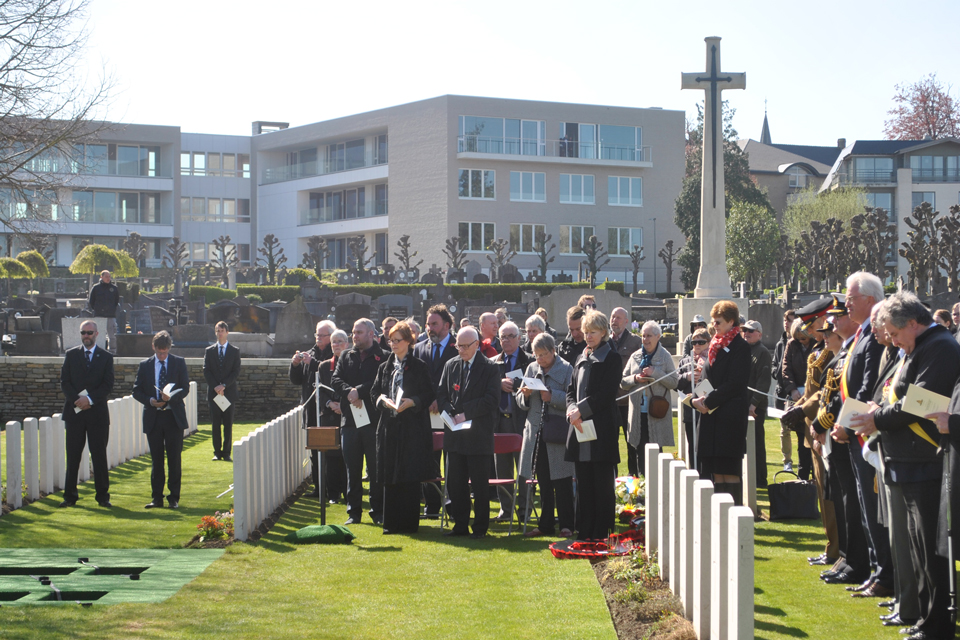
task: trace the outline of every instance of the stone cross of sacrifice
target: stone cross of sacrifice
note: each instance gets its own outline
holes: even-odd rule
[[[726,73],[720,71],[720,37],[706,37],[706,72],[682,73],[682,89],[695,89],[704,91],[705,95],[702,165],[701,206],[701,263],[695,294],[695,298],[729,298],[731,294],[730,282],[725,262],[725,199],[724,184],[722,102],[721,91],[732,89],[745,89],[746,73]]]

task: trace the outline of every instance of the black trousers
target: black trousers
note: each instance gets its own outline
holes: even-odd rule
[[[615,508],[616,504],[615,491],[616,464],[609,462],[576,462],[575,467],[577,482],[577,518],[578,540],[591,540],[606,539],[615,529]]]
[[[346,467],[348,516],[359,522],[362,512],[362,483],[364,459],[370,480],[369,497],[371,515],[376,520],[381,519],[383,512],[383,489],[377,475],[376,452],[376,428],[373,424],[362,427],[346,426],[341,428],[342,453]]]
[[[541,508],[537,528],[546,535],[554,535],[557,524],[562,529],[575,530],[575,515],[572,484],[572,478],[568,477],[551,480],[549,460],[546,441],[541,438],[537,455],[536,472],[541,499]]]
[[[400,533],[417,533],[419,527],[420,513],[420,482],[403,482],[405,483],[384,484],[383,517],[383,532]]]
[[[109,425],[82,420],[74,423],[66,423],[65,428],[66,472],[64,484],[64,502],[76,502],[78,498],[77,484],[83,449],[85,444],[89,447],[91,461],[93,466],[96,501],[100,503],[110,501],[107,451],[109,437]]]
[[[848,450],[849,445],[834,442],[831,454],[828,459],[830,466],[831,498],[835,505],[838,527],[840,552],[855,580],[862,581],[871,575],[867,542],[861,522],[860,505],[856,487],[856,482]]]
[[[438,481],[433,483],[422,483],[422,490],[423,499],[425,507],[423,512],[429,516],[436,516],[440,514],[441,508],[441,502],[443,487]],[[433,453],[432,466],[432,471],[433,477],[441,477],[441,465],[442,451],[436,451]]]
[[[639,470],[645,467],[645,460],[638,460],[638,449],[629,443],[628,436],[629,415],[628,411],[629,409],[628,405],[620,405],[618,408],[620,413],[622,430],[627,449],[627,454],[628,474],[635,477],[644,472]],[[642,445],[639,450],[641,453],[643,449]]]
[[[208,402],[212,425],[212,435],[214,455],[221,458],[229,458],[231,454],[232,440],[232,429],[234,417],[234,406],[233,402],[226,411],[221,411],[215,402],[211,400]],[[221,435],[221,426],[222,428],[222,438]]]
[[[949,620],[947,609],[949,602],[949,573],[953,568],[949,567],[947,559],[937,554],[937,534],[941,484],[941,478],[931,480],[900,484],[906,504],[908,537],[913,570],[917,580],[921,617],[917,624],[920,629],[935,638],[954,638],[954,629]]]
[[[152,460],[151,480],[152,498],[154,503],[159,505],[163,503],[165,481],[168,489],[167,499],[171,502],[180,500],[181,480],[181,459],[183,444],[183,430],[177,423],[171,410],[157,411],[156,423],[147,435],[148,444]],[[165,456],[170,477],[165,477]]]
[[[805,436],[801,433],[797,433],[797,474],[801,480],[808,481],[812,472],[812,451],[806,447],[805,440]]]
[[[755,451],[756,473],[756,487],[762,488],[767,486],[767,468],[765,442],[765,432],[764,423],[766,418],[767,410],[767,406],[762,406],[755,409],[756,416],[755,421]],[[807,450],[808,456],[811,452]]]
[[[460,453],[447,452],[447,492],[450,502],[448,510],[453,521],[453,531],[457,533],[467,533],[471,506],[470,493],[472,488],[474,517],[472,529],[474,534],[485,534],[489,528],[490,510],[490,500],[489,489],[490,471],[493,464],[493,455],[468,455]]]
[[[341,449],[324,451],[325,479],[326,499],[338,501],[346,495],[347,489],[346,469]],[[319,489],[319,451],[311,450],[312,464],[312,480],[315,487]]]
[[[889,543],[889,532],[879,521],[878,516],[879,502],[878,494],[874,491],[876,471],[874,467],[864,460],[861,447],[855,436],[851,435],[851,442],[848,446],[858,494],[858,498],[861,510],[861,523],[868,546],[870,563],[876,580],[883,586],[892,590],[894,586],[893,563]]]

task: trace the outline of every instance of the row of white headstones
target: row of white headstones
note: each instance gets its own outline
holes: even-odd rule
[[[748,473],[747,466],[753,467],[754,420],[750,418],[747,438],[749,450],[744,458],[744,504],[754,506],[734,506],[733,497],[727,493],[714,493],[713,481],[701,479],[697,471],[688,468],[688,461],[660,451],[657,444],[647,444],[644,451],[646,472],[645,527],[646,552],[650,558],[656,557],[661,577],[681,600],[685,617],[692,622],[699,640],[745,640],[754,637],[754,529],[756,502],[755,468]],[[682,423],[678,431],[678,442],[684,443]]]
[[[5,440],[6,502],[13,510],[23,506],[22,486],[26,485],[26,498],[31,502],[40,498],[42,494],[51,494],[63,489],[66,475],[65,424],[60,413],[48,417],[34,418],[7,422],[5,426]],[[107,450],[108,468],[112,469],[149,451],[146,435],[142,432],[142,405],[131,396],[108,401],[111,422]],[[185,400],[189,428],[184,431],[185,437],[197,431],[197,382],[191,382],[189,394]],[[89,448],[84,446],[78,476],[79,483],[91,479]]]

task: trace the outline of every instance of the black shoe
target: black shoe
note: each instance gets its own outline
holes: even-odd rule
[[[107,501],[103,501],[98,503],[101,507],[107,508],[111,508],[113,507],[112,503],[108,500]]]
[[[227,455],[222,457],[221,460],[227,462],[233,462],[231,457]]]
[[[378,525],[382,525],[383,523],[383,519],[382,515],[378,514],[374,515],[371,515],[371,518],[374,524]]]
[[[837,559],[833,558],[823,557],[824,558],[817,559],[808,563],[812,566],[822,566],[827,565],[831,566],[835,563]]]
[[[465,530],[461,531],[456,530],[453,530],[442,533],[443,537],[459,537],[466,536],[470,535],[469,531]]]
[[[892,613],[888,614],[880,615],[879,617],[881,621],[886,621],[891,620],[895,618],[899,619],[899,614],[897,613]]]
[[[476,540],[482,539],[486,537],[487,535],[485,532],[483,533],[474,533],[470,534],[470,538]]]
[[[911,636],[920,632],[920,629],[915,625],[914,625],[904,629],[901,629],[899,633],[903,635]]]
[[[218,455],[214,455],[211,461],[220,461],[221,459],[222,458]]]
[[[431,520],[435,520],[439,519],[440,515],[439,513],[425,513],[423,517],[423,518]]]
[[[169,503],[169,508],[173,509],[177,509],[179,508],[179,504],[177,500],[170,500]]]
[[[826,553],[821,553],[820,555],[813,557],[808,557],[807,560],[810,564],[816,561],[825,559],[826,557]]]
[[[914,634],[909,636],[908,640],[934,640],[938,637],[931,634],[921,630]],[[940,637],[944,636],[939,636]]]
[[[306,497],[315,498],[319,498],[319,490],[315,488],[312,492],[303,494]]]
[[[902,627],[907,626],[914,626],[917,621],[916,619],[910,620],[905,620],[900,617],[898,613],[893,616],[885,620],[881,623],[885,626],[898,626]]]
[[[346,526],[358,524],[360,523],[360,518],[355,518],[351,516],[347,520],[344,524]]]
[[[844,590],[855,593],[859,593],[865,591],[871,587],[873,583],[873,578],[868,578],[867,580],[855,586],[848,586]]]
[[[161,502],[152,501],[144,505],[145,510],[146,509],[159,508],[163,506]]]
[[[59,504],[59,508],[63,508],[72,507],[76,505],[78,501],[74,501],[64,500]]]
[[[890,599],[892,600],[883,601],[877,604],[878,607],[892,609],[896,604],[896,599]]]
[[[820,579],[826,581],[827,579],[831,579],[836,577],[842,573],[831,569],[820,573]]]
[[[824,578],[824,582],[828,584],[857,584],[859,580],[855,578],[849,573],[840,573],[836,575],[837,576]]]

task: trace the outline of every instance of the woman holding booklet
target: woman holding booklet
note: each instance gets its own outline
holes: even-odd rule
[[[572,380],[567,392],[567,418],[570,425],[566,446],[566,459],[575,463],[578,512],[577,518],[578,540],[605,540],[615,527],[615,486],[616,466],[619,461],[619,437],[620,414],[616,403],[621,377],[622,361],[617,351],[609,346],[608,339],[610,331],[608,317],[591,308],[584,314],[581,327],[587,347],[575,362]]]
[[[371,394],[381,412],[378,426],[376,455],[378,472],[384,487],[383,534],[414,533],[418,532],[420,509],[420,483],[432,478],[433,439],[428,408],[435,398],[435,389],[432,383],[427,363],[414,357],[411,353],[417,338],[407,322],[398,322],[389,330],[389,343],[392,353],[380,367],[371,389]]]
[[[525,378],[537,378],[547,390],[534,390],[524,384],[516,393],[518,406],[527,411],[520,462],[520,477],[531,479],[536,456],[535,469],[541,496],[541,509],[537,527],[526,533],[526,537],[553,536],[558,523],[561,537],[571,537],[575,518],[572,483],[574,464],[564,460],[566,436],[569,428],[565,419],[566,393],[573,375],[573,367],[556,355],[556,341],[549,333],[539,333],[532,342],[532,351],[536,359],[526,367]],[[553,517],[555,506],[557,518]],[[531,503],[528,495],[527,504]]]
[[[622,372],[621,389],[629,391],[642,386],[646,388],[629,396],[629,421],[626,440],[636,449],[638,472],[645,475],[645,444],[656,443],[661,449],[665,446],[675,446],[672,415],[673,399],[672,391],[677,388],[678,381],[676,375],[667,375],[677,371],[672,358],[666,349],[660,345],[661,331],[658,322],[648,321],[641,328],[642,347],[631,355]]]
[[[712,323],[716,331],[710,343],[703,373],[712,388],[707,394],[692,400],[692,407],[701,414],[698,438],[698,470],[702,477],[713,479],[717,492],[731,493],[736,505],[742,504],[741,474],[743,457],[746,452],[746,436],[751,395],[748,388],[748,379],[751,367],[750,347],[740,334],[739,323],[739,308],[732,301],[720,301],[711,308]]]

